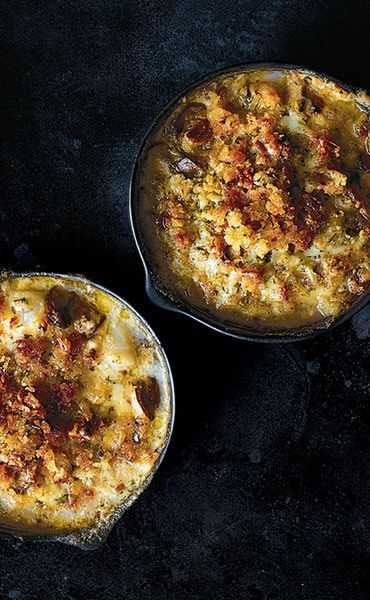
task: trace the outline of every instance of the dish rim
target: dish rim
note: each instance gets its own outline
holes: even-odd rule
[[[100,547],[107,539],[113,528],[118,521],[149,485],[163,460],[169,446],[173,431],[175,416],[175,388],[171,368],[166,354],[162,345],[154,331],[148,323],[132,305],[115,292],[99,284],[80,274],[65,274],[41,271],[17,272],[3,269],[0,273],[0,282],[10,279],[33,277],[48,277],[62,280],[73,281],[90,286],[111,296],[131,312],[151,335],[165,367],[165,384],[168,388],[169,402],[169,417],[167,430],[161,450],[148,475],[138,489],[121,504],[115,508],[104,524],[95,524],[85,528],[60,533],[56,532],[39,533],[5,524],[0,522],[0,537],[7,539],[16,539],[23,542],[29,541],[46,542],[59,542],[75,546],[85,550],[91,550]]]
[[[361,100],[361,96],[368,97],[367,91],[363,88],[346,84],[336,78],[304,66],[275,62],[252,62],[238,64],[213,71],[199,78],[184,89],[168,102],[157,116],[153,120],[143,137],[135,155],[129,183],[129,212],[131,229],[135,243],[143,265],[145,276],[145,287],[147,295],[152,302],[161,308],[184,315],[219,333],[242,340],[266,343],[280,343],[297,341],[309,339],[340,325],[349,319],[366,306],[370,298],[370,288],[353,301],[345,311],[336,316],[322,319],[313,323],[308,323],[291,328],[265,328],[258,329],[247,323],[243,324],[229,321],[210,309],[203,308],[182,299],[176,298],[175,294],[171,295],[171,285],[167,286],[153,273],[153,265],[150,265],[150,247],[147,248],[140,231],[138,208],[140,166],[148,143],[151,137],[158,131],[182,98],[201,86],[223,76],[253,71],[264,71],[274,69],[284,71],[293,71],[320,78],[325,82],[333,83],[356,96],[356,100],[363,110],[370,115],[370,105]]]

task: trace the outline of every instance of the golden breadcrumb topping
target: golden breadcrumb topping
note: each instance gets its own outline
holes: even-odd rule
[[[234,319],[280,327],[297,325],[338,315],[368,288],[370,276],[369,250],[370,212],[370,132],[369,109],[359,104],[355,96],[338,85],[304,73],[267,70],[223,76],[194,90],[181,100],[154,139],[148,153],[143,181],[143,193],[149,196],[159,253],[182,290],[206,303],[212,309]]]
[[[137,490],[148,476],[161,451],[168,432],[170,410],[166,368],[152,335],[132,312],[112,296],[86,283],[69,278],[35,277],[6,278],[0,282],[0,499],[1,519],[21,527],[65,531],[85,527],[107,519],[112,511]]]

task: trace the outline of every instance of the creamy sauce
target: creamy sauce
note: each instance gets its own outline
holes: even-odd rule
[[[369,288],[370,272],[369,248],[370,196],[369,114],[353,95],[335,84],[307,74],[283,71],[255,72],[224,76],[196,89],[183,98],[151,141],[143,165],[140,183],[143,204],[149,208],[148,235],[157,263],[165,266],[178,290],[187,290],[194,303],[203,303],[215,313],[232,320],[276,327],[290,327],[338,316]]]
[[[163,356],[152,334],[133,312],[111,295],[77,280],[35,276],[4,279],[0,284],[0,503],[1,519],[18,527],[56,532],[85,528],[106,521],[114,510],[138,491],[150,474],[159,457],[168,436],[171,415],[169,373]]]

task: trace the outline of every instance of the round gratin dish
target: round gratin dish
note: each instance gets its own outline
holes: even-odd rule
[[[304,68],[290,65],[259,63],[234,67],[211,75],[196,83],[174,100],[158,118],[142,143],[132,173],[130,197],[130,211],[133,234],[146,271],[146,288],[149,298],[161,307],[182,313],[220,332],[243,339],[259,341],[293,341],[313,336],[348,319],[369,301],[370,262],[368,241],[370,213],[369,188],[370,170],[370,102],[365,92]],[[242,102],[226,87],[244,79],[249,90]],[[245,118],[252,105],[254,111],[245,128]],[[276,91],[279,101],[290,105],[276,108]],[[289,86],[289,103],[282,85]],[[351,114],[359,120],[353,122],[353,140]],[[257,129],[261,138],[252,137]],[[237,238],[242,227],[244,238]],[[336,242],[339,234],[344,246]],[[343,106],[343,120],[338,111]],[[306,172],[299,172],[301,162]]]
[[[174,418],[174,389],[170,368],[161,344],[147,323],[127,302],[111,291],[80,276],[43,273],[4,273],[0,279],[0,529],[3,536],[44,541],[59,541],[90,549],[104,541],[115,523],[149,484],[166,451],[172,431]]]

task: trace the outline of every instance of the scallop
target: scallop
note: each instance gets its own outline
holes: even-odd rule
[[[129,332],[126,327],[120,323],[115,323],[110,326],[107,334],[102,355],[102,366],[106,365],[114,371],[129,371],[136,365],[137,359],[137,355],[135,346]]]
[[[8,300],[11,310],[18,319],[17,328],[17,334],[19,337],[19,333],[30,333],[38,331],[40,323],[44,310],[44,303],[43,296],[40,292],[34,291],[24,291],[20,290],[10,294]]]
[[[134,388],[132,386],[128,386],[123,383],[117,383],[112,385],[110,395],[110,405],[114,407],[115,413],[118,417],[128,416],[129,418],[133,411],[135,417],[142,414],[142,410],[136,399]]]
[[[291,133],[302,134],[307,135],[311,135],[311,130],[304,122],[301,115],[293,111],[289,111],[289,114],[281,118],[281,125],[285,128]]]

